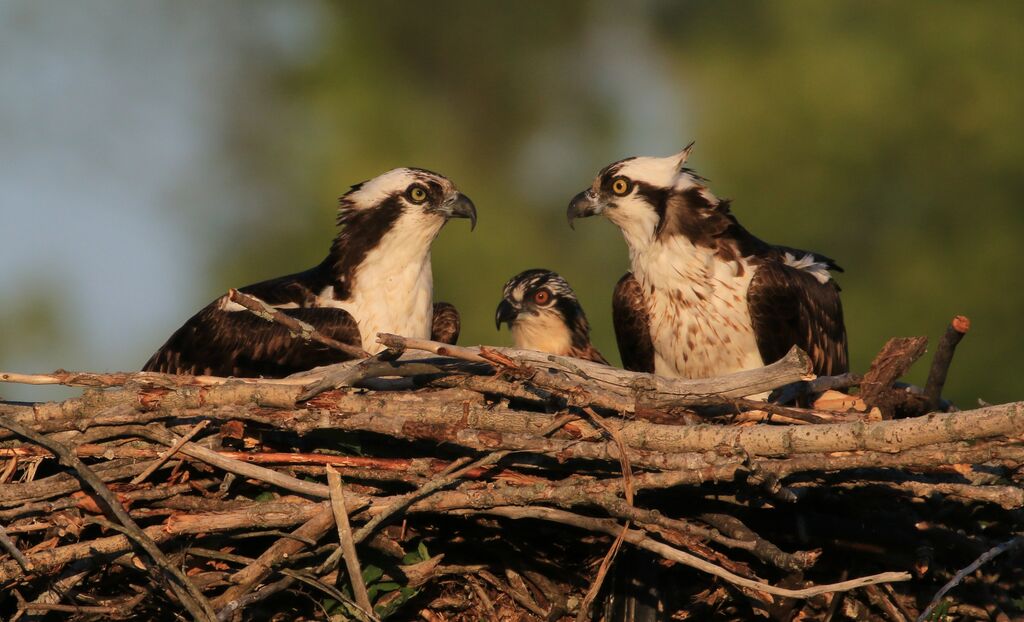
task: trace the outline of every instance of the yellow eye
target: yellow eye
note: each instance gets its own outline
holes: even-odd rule
[[[625,177],[618,177],[613,182],[611,187],[614,194],[621,196],[628,194],[631,188],[630,182]]]
[[[411,200],[417,203],[421,203],[427,198],[427,194],[424,188],[417,185],[410,188],[409,192],[409,196]]]

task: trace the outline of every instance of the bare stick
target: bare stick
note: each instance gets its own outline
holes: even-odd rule
[[[279,472],[263,467],[228,458],[215,451],[203,447],[194,443],[188,442],[181,445],[180,452],[202,461],[230,472],[262,481],[296,492],[326,499],[330,497],[329,489],[324,485],[311,482],[306,482]],[[145,427],[139,432],[144,436],[169,445],[174,444],[177,439],[171,440],[175,436],[165,429],[150,427]]]
[[[934,354],[923,394],[928,400],[929,410],[935,410],[939,407],[941,400],[941,395],[955,350],[960,341],[970,328],[970,321],[966,316],[958,315],[953,318],[941,339]]]
[[[267,321],[277,323],[289,329],[291,335],[308,342],[316,342],[357,358],[364,358],[370,355],[360,348],[346,344],[324,335],[311,325],[295,318],[271,306],[257,298],[234,289],[230,289],[228,293],[228,299],[244,307],[255,315]]]
[[[2,524],[0,527],[0,545],[10,553],[26,573],[30,573],[33,569],[31,564],[17,547],[13,540],[9,537]]]
[[[120,372],[102,373],[59,370],[49,374],[28,374],[9,372],[0,372],[0,382],[31,385],[59,385],[76,387],[99,388],[120,387],[131,384],[147,387],[182,387],[196,385],[218,385],[228,383],[270,385],[301,385],[307,383],[309,379],[292,376],[284,378],[246,378],[209,376],[201,375],[197,376],[170,374],[155,372]]]
[[[183,436],[168,450],[162,453],[158,459],[153,462],[141,473],[132,479],[130,483],[136,485],[142,482],[150,475],[162,466],[167,460],[181,449],[181,447],[209,424],[209,420],[203,420],[197,424]]]
[[[826,593],[843,592],[873,584],[911,580],[910,572],[887,572],[842,582],[795,590],[777,587],[742,577],[704,560],[654,540],[636,530],[632,530],[625,535],[625,540],[636,546],[653,552],[663,557],[718,577],[731,583],[777,596],[803,599]],[[510,518],[534,518],[573,525],[583,529],[605,533],[614,536],[621,532],[621,526],[614,520],[585,517],[562,510],[542,507],[498,507],[479,511],[479,513],[498,515]]]
[[[810,379],[810,357],[795,347],[781,359],[765,367],[707,379],[680,379],[627,371],[588,361],[533,351],[507,348],[486,348],[489,355],[497,354],[514,361],[516,365],[555,370],[572,377],[570,382],[560,382],[557,374],[535,374],[530,381],[538,385],[564,390],[591,386],[655,405],[665,402],[684,405],[689,398],[699,405],[709,395],[740,398],[780,387],[793,382]],[[446,344],[416,339],[412,340],[393,334],[379,333],[378,342],[390,348],[423,350],[435,353],[445,349],[449,355],[476,361],[482,351],[464,347],[453,350]]]
[[[331,505],[338,531],[341,548],[357,605],[368,615],[373,616],[373,608],[368,595],[367,589],[362,577],[362,572],[358,559],[352,532],[345,503],[342,482],[339,474],[329,464],[326,468],[331,495]]]
[[[290,538],[280,538],[251,564],[233,575],[230,579],[236,584],[214,600],[214,605],[223,610],[235,611],[239,608],[238,600],[253,589],[270,574],[274,565],[299,551],[307,545],[302,541],[307,539],[318,540],[326,534],[334,523],[334,516],[329,506],[317,504],[315,514],[292,533],[302,539]]]
[[[52,440],[0,415],[0,426],[43,446],[58,456],[63,463],[73,468],[80,478],[92,488],[121,523],[126,535],[147,552],[161,571],[171,577],[170,585],[181,602],[196,620],[216,621],[216,615],[206,599],[181,571],[168,560],[149,536],[141,530],[104,482],[67,448]]]
[[[1003,553],[1018,547],[1024,544],[1024,536],[1018,536],[987,551],[966,567],[957,572],[954,577],[937,592],[928,606],[917,619],[917,622],[925,622],[929,617],[931,613],[949,591],[955,587],[967,576],[992,559]]]
[[[479,351],[475,349],[428,340],[404,337],[387,333],[378,333],[378,342],[389,348],[402,351],[408,349],[425,351],[442,356],[446,356],[472,362],[493,363],[481,355]]]

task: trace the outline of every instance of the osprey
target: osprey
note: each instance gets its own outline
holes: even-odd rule
[[[371,353],[383,349],[375,342],[378,331],[455,343],[461,325],[458,312],[451,304],[433,302],[430,251],[433,242],[449,218],[469,218],[473,229],[476,221],[475,205],[444,176],[422,169],[398,168],[354,186],[340,199],[337,221],[341,228],[326,258],[312,269],[243,287],[241,291],[256,297],[295,318],[308,323],[327,336]],[[343,353],[293,338],[285,327],[265,321],[224,296],[207,305],[178,329],[144,366],[145,371],[229,376],[280,376],[351,358]]]
[[[602,169],[590,188],[573,197],[568,209],[569,224],[577,217],[603,214],[621,229],[629,250],[631,269],[617,284],[613,297],[613,317],[617,341],[625,368],[673,377],[705,378],[758,367],[779,360],[794,344],[808,353],[818,376],[847,372],[847,344],[838,287],[829,270],[841,271],[834,261],[820,254],[766,243],[748,232],[730,211],[729,201],[717,198],[707,187],[707,181],[684,166],[693,144],[678,154],[664,158],[638,157],[623,159]]]
[[[607,361],[590,342],[590,328],[586,316],[573,291],[564,278],[552,271],[540,269],[530,269],[522,272],[511,278],[504,286],[503,297],[496,310],[496,327],[500,330],[501,324],[506,323],[511,331],[515,347],[583,359],[608,365]]]

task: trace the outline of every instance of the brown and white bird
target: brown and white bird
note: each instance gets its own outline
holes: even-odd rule
[[[532,269],[521,272],[510,279],[503,288],[503,298],[497,307],[495,319],[498,330],[503,322],[509,326],[515,347],[588,360],[607,365],[607,361],[590,342],[590,327],[583,309],[568,282],[555,272],[542,269]]]
[[[459,312],[450,304],[433,302],[430,246],[450,218],[468,218],[475,227],[476,211],[473,203],[446,177],[420,168],[397,168],[354,186],[340,200],[337,222],[341,227],[326,258],[318,265],[305,271],[239,288],[295,318],[310,324],[326,336],[372,353],[383,349],[375,342],[378,331],[454,343],[460,332]],[[285,327],[262,320],[224,296],[206,306],[180,327],[148,361],[143,370],[173,373],[245,376],[281,376],[350,358],[343,353],[293,338]]]
[[[598,173],[590,188],[579,193],[569,204],[568,219],[602,214],[619,227],[628,245],[631,269],[617,284],[613,298],[613,318],[618,345],[625,368],[673,377],[704,378],[762,366],[780,359],[794,345],[809,353],[816,375],[840,374],[848,370],[847,343],[838,287],[829,270],[841,271],[834,261],[820,254],[766,243],[747,231],[730,211],[730,201],[717,198],[707,187],[707,181],[685,166],[692,145],[670,157],[632,157],[610,164]]]

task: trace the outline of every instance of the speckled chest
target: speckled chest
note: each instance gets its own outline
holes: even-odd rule
[[[723,261],[711,252],[677,239],[661,244],[652,245],[642,255],[634,257],[634,272],[644,290],[650,321],[650,332],[655,353],[655,373],[666,376],[692,378],[712,377],[761,366],[762,362],[753,329],[746,293],[757,267],[743,260]]]

